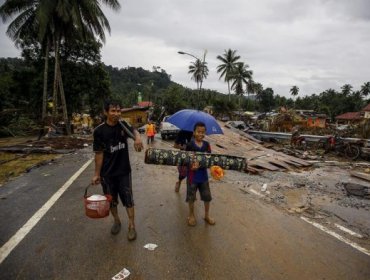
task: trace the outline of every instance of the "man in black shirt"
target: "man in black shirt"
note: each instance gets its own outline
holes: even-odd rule
[[[117,212],[118,195],[124,207],[125,205],[128,218],[128,238],[130,241],[136,239],[136,234],[134,218],[134,203],[132,190],[131,171],[127,141],[128,136],[134,139],[134,149],[139,152],[144,148],[138,131],[125,122],[120,122],[121,111],[121,107],[118,102],[108,101],[104,104],[104,113],[106,117],[106,121],[95,128],[93,136],[94,136],[93,149],[95,153],[95,172],[92,180],[92,184],[102,184],[104,193],[112,195],[112,199],[111,212],[114,218],[114,223],[110,231],[114,235],[119,233],[121,226],[121,222]]]

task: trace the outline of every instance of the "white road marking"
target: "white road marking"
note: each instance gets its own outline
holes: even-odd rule
[[[370,251],[362,247],[348,239],[330,230],[323,226],[304,217],[301,217],[301,219],[330,235],[347,244],[361,252],[369,256],[370,256]]]
[[[334,225],[341,230],[349,234],[358,238],[363,238],[363,236],[343,226],[336,223]]]
[[[16,233],[16,234],[11,237],[0,249],[0,265],[5,259],[11,252],[24,238],[41,219],[55,203],[60,197],[70,186],[89,165],[93,161],[93,157],[85,163],[55,194],[26,222]]]

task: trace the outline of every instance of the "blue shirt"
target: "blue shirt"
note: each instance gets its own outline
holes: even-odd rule
[[[208,175],[207,168],[200,168],[196,170],[190,170],[190,168],[188,168],[188,180],[190,184],[195,183],[203,183],[208,181]],[[201,152],[211,153],[211,148],[209,142],[205,141],[202,141],[202,145],[200,148],[197,144],[196,146],[194,139],[193,139],[187,144],[186,151],[190,151]]]

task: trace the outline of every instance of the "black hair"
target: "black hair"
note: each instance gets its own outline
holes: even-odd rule
[[[104,111],[108,112],[110,107],[120,107],[121,109],[121,105],[119,101],[117,100],[106,100],[104,103]]]
[[[206,127],[205,123],[201,122],[197,122],[194,126],[193,132],[194,131],[195,131],[197,127],[202,127],[206,128]]]

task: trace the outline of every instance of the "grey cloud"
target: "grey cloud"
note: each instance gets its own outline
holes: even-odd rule
[[[186,1],[180,0],[129,0],[121,2],[122,8],[118,13],[104,9],[112,28],[111,36],[107,36],[107,41],[103,49],[103,62],[119,67],[134,66],[151,70],[153,65],[159,65],[171,75],[174,81],[191,88],[197,87],[186,72],[192,57],[178,55],[177,51],[182,50],[201,57],[204,50],[208,49],[207,60],[210,70],[210,74],[203,86],[227,93],[227,85],[220,81],[216,71],[218,63],[216,56],[222,54],[227,48],[236,49],[244,62],[248,63],[254,74],[255,80],[265,86],[274,88],[275,93],[290,96],[289,89],[296,84],[303,94],[319,93],[331,87],[336,89],[346,83],[350,83],[356,88],[370,79],[370,70],[368,66],[370,59],[370,21],[370,0],[314,0],[308,1],[286,0],[190,0]],[[4,40],[5,27],[0,25],[0,56],[20,55],[9,39]]]

